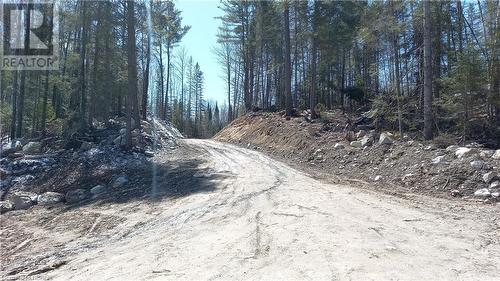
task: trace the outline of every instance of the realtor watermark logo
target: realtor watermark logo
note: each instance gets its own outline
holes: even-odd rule
[[[0,20],[0,37],[2,38],[0,52],[0,69],[5,70],[55,70],[59,68],[59,47],[58,10],[54,1],[44,0],[0,0]]]

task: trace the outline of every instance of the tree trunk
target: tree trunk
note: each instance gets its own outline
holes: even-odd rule
[[[432,104],[432,69],[431,46],[431,23],[430,0],[424,0],[424,138],[428,140],[432,139],[433,135],[433,127]]]
[[[126,148],[129,149],[132,147],[132,138],[131,134],[132,126],[132,110],[134,99],[137,104],[137,76],[136,53],[135,23],[134,6],[134,1],[127,1],[127,55],[128,85],[128,89],[127,104],[126,108],[127,112],[126,123]]]
[[[315,119],[319,117],[318,111],[316,113],[317,94],[316,90],[317,84],[316,62],[317,58],[317,33],[316,35],[318,24],[319,2],[316,0],[314,0],[313,24],[312,41],[312,48],[311,53],[312,51],[311,66],[311,83],[310,104],[311,118]]]
[[[82,1],[82,13],[81,11],[82,19],[82,34],[80,54],[80,91],[81,89],[80,96],[80,109],[79,116],[81,124],[81,128],[85,128],[87,124],[85,119],[86,109],[86,63],[86,55],[87,33],[87,28],[88,30],[87,23],[87,1]]]
[[[290,44],[289,9],[289,5],[287,0],[285,0],[284,5],[284,38],[285,44],[284,49],[285,47],[284,54],[284,86],[286,105],[286,116],[292,116],[292,105],[291,82],[291,53]]]

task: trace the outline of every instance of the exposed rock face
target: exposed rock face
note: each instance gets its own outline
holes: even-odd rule
[[[41,149],[42,147],[40,142],[29,142],[29,143],[25,145],[22,149],[24,153],[29,154],[36,154],[41,152]]]
[[[41,205],[50,205],[58,203],[64,201],[65,196],[63,194],[55,192],[45,192],[45,193],[38,195],[38,204]]]

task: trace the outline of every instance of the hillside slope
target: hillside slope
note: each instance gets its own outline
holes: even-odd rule
[[[497,176],[500,165],[500,150],[491,150],[472,145],[467,147],[451,146],[439,149],[434,143],[423,143],[409,139],[399,140],[390,133],[384,133],[382,137],[384,144],[380,144],[381,134],[373,130],[369,130],[370,126],[365,124],[353,125],[346,116],[338,112],[330,112],[327,118],[311,122],[307,115],[293,118],[289,120],[277,113],[253,112],[235,120],[215,136],[216,140],[233,143],[256,149],[265,151],[284,160],[288,163],[326,180],[336,182],[359,180],[370,183],[370,188],[380,189],[390,193],[404,194],[411,193],[427,194],[443,197],[456,197],[466,199],[483,201],[489,203],[497,201],[500,184]]]

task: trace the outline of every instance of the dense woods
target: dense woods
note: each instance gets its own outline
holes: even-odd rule
[[[479,141],[498,146],[500,118],[500,65],[499,60],[500,38],[500,2],[496,0],[481,1],[245,1],[228,0],[221,3],[224,14],[219,34],[218,56],[225,72],[230,120],[253,108],[262,108],[267,110],[286,109],[286,114],[292,114],[292,109],[310,109],[314,119],[327,109],[341,109],[346,112],[357,112],[375,120],[379,127],[430,139],[434,137],[447,142]]]
[[[128,132],[141,126],[140,119],[146,119],[149,113],[172,122],[187,135],[197,137],[209,137],[221,125],[219,104],[209,104],[203,97],[203,75],[202,66],[195,62],[184,47],[178,46],[190,27],[182,23],[182,14],[172,1],[76,1],[56,1],[59,14],[59,47],[60,65],[59,70],[36,71],[16,70],[1,70],[1,112],[2,138],[40,137],[51,131],[61,132],[70,137],[76,133],[84,131],[118,116],[126,117]],[[130,136],[129,132],[126,146],[130,146]],[[26,4],[16,4],[21,8]]]
[[[218,4],[224,15],[216,19],[220,23],[217,46],[212,46],[212,51],[220,63],[226,87],[227,104],[208,103],[204,96],[203,66],[198,64],[180,44],[190,27],[182,22],[182,12],[177,9],[173,1],[74,1],[58,1],[60,28],[60,69],[53,71],[2,70],[0,91],[2,134],[11,138],[42,136],[56,124],[68,136],[116,116],[127,116],[129,132],[140,125],[140,120],[151,114],[172,122],[188,136],[209,137],[226,123],[253,109],[284,110],[287,115],[309,108],[313,118],[321,117],[325,110],[340,109],[348,113],[357,113],[373,119],[379,127],[427,139],[435,138],[445,141],[478,141],[498,146],[500,127],[500,4],[499,0],[453,1],[249,1],[225,0]]]

